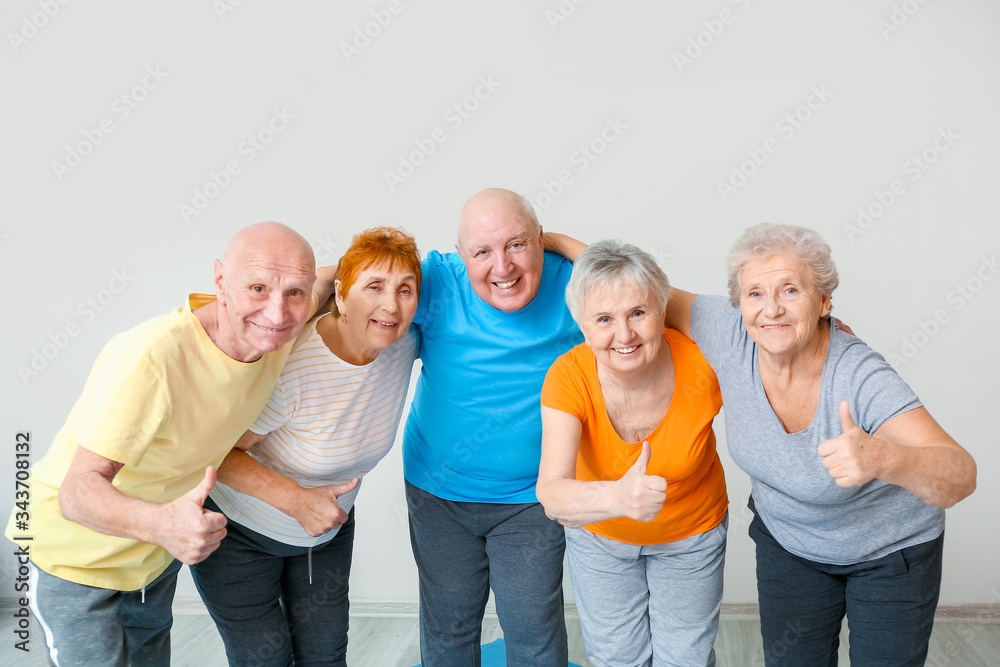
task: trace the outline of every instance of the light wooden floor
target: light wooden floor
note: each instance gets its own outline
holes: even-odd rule
[[[932,635],[927,665],[933,667],[997,667],[1000,663],[1000,612],[991,608],[988,613],[970,614],[940,614]],[[419,663],[418,623],[414,615],[370,615],[366,612],[358,615],[352,614],[348,658],[351,667],[411,667]],[[224,649],[215,626],[198,603],[178,601],[175,605],[175,621],[172,635],[174,667],[208,667],[226,665]],[[718,667],[755,667],[764,665],[758,622],[752,613],[738,609],[723,613],[716,648]],[[43,651],[43,637],[37,625],[32,621],[30,651],[26,654],[14,648],[12,605],[0,603],[0,665],[43,667],[47,664]],[[580,626],[574,613],[568,611],[567,624],[571,661],[584,667],[594,667],[586,657]],[[488,616],[484,622],[483,643],[488,643],[504,636],[496,618]],[[839,667],[849,667],[847,655],[848,631],[844,629]]]

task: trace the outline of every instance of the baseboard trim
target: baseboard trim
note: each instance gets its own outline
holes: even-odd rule
[[[935,618],[937,623],[961,623],[1000,624],[1000,604],[971,604],[967,605],[943,605],[938,607]],[[418,617],[418,607],[416,602],[400,601],[351,600],[351,614],[360,617]],[[720,613],[721,618],[728,620],[756,620],[759,615],[758,605],[751,603],[724,603]],[[204,606],[200,599],[194,596],[180,596],[174,599],[174,614],[195,614],[206,613]],[[567,603],[565,607],[567,618],[578,618],[575,603]],[[489,618],[497,618],[495,606],[492,601],[487,605],[485,616]]]
[[[938,607],[935,619],[937,623],[957,623],[1000,624],[1000,604],[969,604],[965,605],[942,605]],[[360,617],[418,617],[418,607],[416,602],[404,601],[351,600],[351,614]],[[722,605],[721,618],[728,620],[754,620],[758,618],[758,605],[750,603],[727,603]],[[208,615],[203,603],[198,596],[177,596],[174,601],[173,610],[175,615]],[[14,611],[17,607],[17,598],[0,597],[0,614]],[[565,606],[567,618],[578,618],[575,604],[569,603]],[[492,602],[487,605],[486,617],[497,618],[495,606]]]

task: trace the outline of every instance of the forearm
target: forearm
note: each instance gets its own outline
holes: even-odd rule
[[[538,483],[536,493],[548,516],[566,527],[576,528],[612,518],[620,517],[625,514],[618,505],[614,491],[614,482],[601,481],[597,482],[588,482],[565,478],[560,478]]]
[[[576,261],[577,257],[587,248],[587,244],[581,242],[573,238],[563,234],[557,233],[544,232],[544,245],[545,249],[558,253],[572,262]]]
[[[879,476],[883,481],[903,487],[929,504],[939,507],[948,508],[970,495],[976,488],[976,464],[967,451],[950,447],[931,446],[915,447],[893,444],[876,438],[883,462],[883,472]]]
[[[104,476],[97,472],[88,472],[72,477],[67,477],[58,492],[59,507],[64,518],[103,534],[156,544],[157,528],[160,524],[162,505],[130,496],[121,492]]]
[[[265,466],[245,452],[234,448],[226,457],[218,470],[218,481],[240,492],[266,502],[286,514],[294,517],[296,501],[303,489],[296,481]]]
[[[324,312],[323,307],[334,294],[335,285],[335,281],[337,273],[337,265],[332,266],[318,267],[316,270],[316,280],[314,284],[313,291],[317,296],[320,309],[320,312]]]

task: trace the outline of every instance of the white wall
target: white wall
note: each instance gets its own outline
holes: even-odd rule
[[[796,223],[817,228],[833,246],[842,276],[835,312],[894,363],[937,418],[979,461],[979,491],[949,512],[943,603],[1000,602],[1000,471],[997,436],[1000,215],[1000,98],[1000,5],[986,1],[855,0],[832,2],[716,0],[709,2],[409,1],[155,2],[68,2],[46,18],[39,0],[12,0],[0,20],[6,39],[0,50],[0,268],[6,288],[0,404],[2,514],[13,504],[13,445],[17,431],[31,431],[36,459],[42,455],[74,401],[101,346],[115,333],[181,304],[186,292],[209,290],[212,264],[236,229],[264,218],[287,222],[314,242],[321,262],[334,262],[353,233],[376,224],[405,225],[425,250],[451,248],[460,204],[483,187],[504,185],[536,200],[544,226],[589,241],[618,236],[655,252],[676,284],[695,291],[724,291],[724,254],[741,229],[760,220]],[[417,587],[408,543],[398,447],[365,482],[358,509],[359,524],[352,592],[356,599],[415,600]],[[727,569],[727,602],[755,601],[752,546],[746,535],[748,481],[725,457],[734,511]],[[432,137],[443,139],[410,175],[390,188],[384,174]],[[245,138],[269,126],[275,109],[293,116],[252,159]],[[768,158],[725,197],[718,187],[753,154]],[[344,55],[359,29],[377,33],[373,15],[391,19],[365,47]],[[893,203],[852,232],[860,207],[877,209],[897,179]],[[1,557],[0,595],[13,595],[13,557]],[[207,207],[186,221],[180,208],[207,187]],[[216,191],[210,177],[231,162],[237,174]],[[50,356],[36,375],[23,376],[36,352]],[[934,162],[923,172],[911,160],[925,151]],[[60,168],[76,145],[87,155]],[[599,153],[592,162],[579,149],[590,142]],[[449,108],[465,103],[475,108],[462,118]]]

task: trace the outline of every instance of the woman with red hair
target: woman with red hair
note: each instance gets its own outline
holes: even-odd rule
[[[340,261],[331,311],[309,322],[298,337],[267,406],[220,466],[217,483],[204,507],[228,516],[228,532],[217,551],[192,570],[195,582],[219,630],[231,665],[346,664],[348,617],[348,581],[353,550],[354,504],[361,478],[385,456],[394,441],[419,344],[418,331],[410,326],[418,304],[422,268],[414,238],[396,228],[378,227],[358,234]]]

